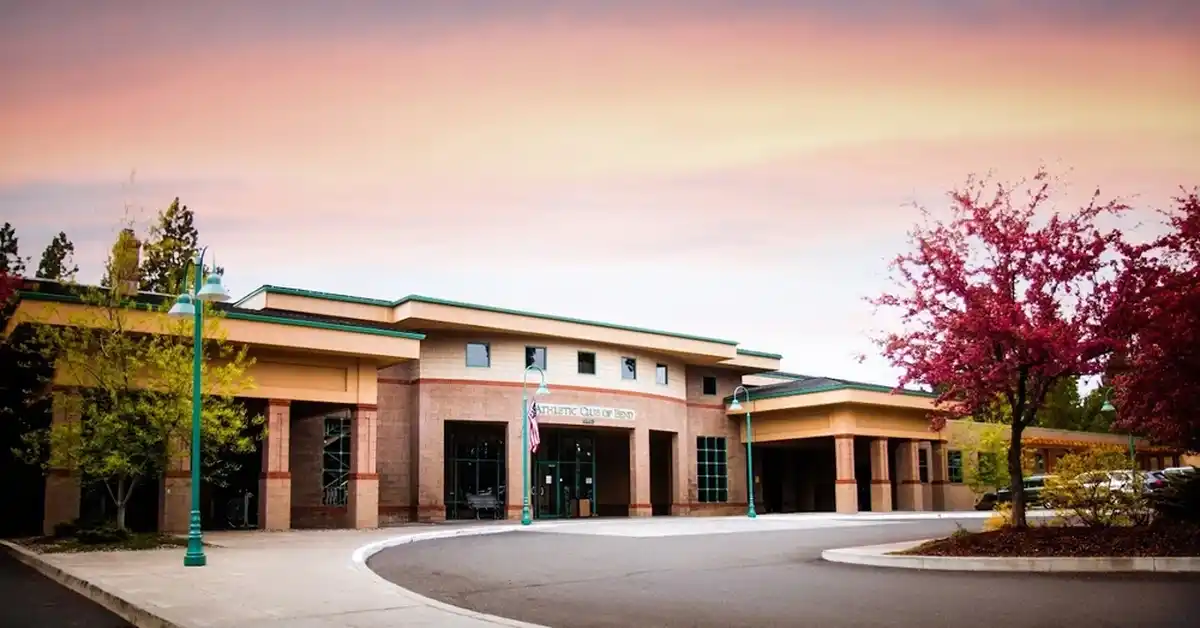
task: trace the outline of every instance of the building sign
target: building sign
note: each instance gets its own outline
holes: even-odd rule
[[[539,415],[544,416],[579,418],[589,422],[597,419],[631,421],[635,420],[636,414],[635,410],[608,407],[538,403]]]

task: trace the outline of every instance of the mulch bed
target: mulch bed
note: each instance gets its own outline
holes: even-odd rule
[[[170,535],[164,535],[152,533],[131,534],[127,539],[105,543],[85,543],[73,537],[38,537],[21,540],[21,544],[38,553],[90,552],[107,551],[121,551],[155,549],[171,547],[185,547],[187,543],[186,539]]]
[[[976,533],[956,534],[948,538],[934,540],[912,549],[896,554],[956,557],[1200,557],[1200,526],[1194,525],[1173,524],[1136,527],[1097,528],[1034,526],[1023,530],[1007,529]]]

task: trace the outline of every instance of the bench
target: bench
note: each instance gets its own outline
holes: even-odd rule
[[[480,519],[481,512],[486,511],[490,511],[493,519],[499,518],[501,505],[498,496],[491,493],[485,494],[466,494],[467,505],[475,512],[476,519]]]

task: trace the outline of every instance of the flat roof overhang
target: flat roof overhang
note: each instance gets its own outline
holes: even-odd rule
[[[630,347],[680,358],[689,364],[717,366],[745,373],[773,371],[780,368],[781,355],[737,348],[737,341],[670,332],[560,316],[412,295],[392,301],[274,286],[262,286],[236,303],[240,308],[266,310],[275,309],[362,320],[406,330],[431,331],[436,330],[478,332],[580,341],[617,347]]]
[[[928,411],[933,410],[934,396],[913,391],[890,392],[884,387],[860,387],[847,385],[825,389],[812,389],[775,395],[769,393],[757,397],[751,389],[748,401],[738,398],[742,407],[739,411],[728,408],[733,398],[727,398],[724,402],[726,414],[740,416],[748,410],[752,413],[767,413],[775,411],[845,404],[865,405],[900,409],[923,410]]]
[[[691,364],[718,365],[738,358],[736,343],[691,336],[565,320],[554,317],[538,317],[491,308],[484,310],[457,304],[411,299],[395,307],[393,319],[396,323],[410,329],[423,329],[466,330],[580,341],[614,346],[631,347],[681,358]]]
[[[419,359],[421,335],[397,330],[362,327],[319,321],[278,317],[241,310],[224,311],[220,326],[228,342],[250,346],[293,350],[368,359],[381,366]],[[65,295],[19,292],[20,300],[6,327],[6,334],[25,324],[86,325],[95,320],[97,307],[85,303],[77,297]],[[132,304],[127,310],[127,323],[131,331],[151,334],[164,333],[165,314],[150,307]]]

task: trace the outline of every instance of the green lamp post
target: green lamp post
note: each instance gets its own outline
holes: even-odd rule
[[[1132,463],[1136,468],[1136,448],[1135,435],[1130,431],[1128,440],[1129,456]],[[1105,401],[1101,409],[1102,413],[1115,415],[1117,410],[1110,400],[1106,397]]]
[[[533,522],[530,507],[531,492],[530,471],[530,462],[529,458],[530,450],[530,422],[527,389],[529,371],[537,371],[540,376],[540,383],[535,392],[535,396],[541,396],[550,393],[546,383],[545,373],[543,369],[535,365],[528,365],[524,371],[522,386],[522,415],[523,419],[522,430],[523,440],[522,459],[522,504],[521,525],[529,525]]]
[[[193,322],[193,352],[192,431],[190,464],[191,476],[191,504],[187,550],[184,559],[184,566],[195,567],[203,566],[207,563],[203,547],[200,515],[201,413],[202,409],[201,378],[203,351],[203,302],[226,302],[230,297],[223,287],[221,274],[211,274],[202,282],[204,257],[208,247],[204,247],[197,252],[194,262],[194,281],[192,291],[180,294],[168,312],[169,316],[181,319],[191,318]]]
[[[746,427],[747,478],[748,494],[748,504],[747,517],[756,519],[755,500],[755,488],[752,457],[753,434],[752,429],[751,413],[748,408],[745,413]],[[742,393],[747,403],[749,403],[749,396],[748,389],[740,385],[735,388],[729,409],[733,411],[743,410],[738,400],[738,392]]]

